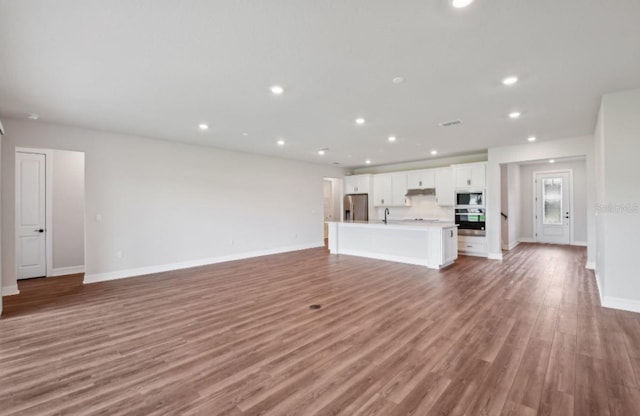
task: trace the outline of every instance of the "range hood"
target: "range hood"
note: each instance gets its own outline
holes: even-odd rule
[[[409,189],[405,195],[407,197],[416,196],[420,196],[435,195],[435,188],[428,188],[424,189]]]

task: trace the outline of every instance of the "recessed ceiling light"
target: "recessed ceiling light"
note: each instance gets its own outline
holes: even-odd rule
[[[242,135],[246,137],[246,136],[250,135],[246,132],[243,132]]]
[[[394,142],[396,141],[396,137],[394,136],[389,136],[388,139],[389,142]]]
[[[367,159],[368,160],[365,160],[366,165],[367,164],[371,164],[372,163],[371,160]]]
[[[329,149],[320,149],[317,151],[318,155],[322,156],[326,154],[326,151]]]
[[[275,85],[270,88],[270,89],[272,93],[276,95],[280,95],[283,94],[284,90],[283,86]]]
[[[473,1],[474,0],[452,0],[452,6],[455,8],[464,8],[470,5]]]
[[[513,85],[518,82],[518,77],[514,76],[511,76],[504,78],[502,81],[503,84],[508,86]]]
[[[437,155],[438,151],[437,153],[437,150],[433,150],[429,153],[431,153],[431,155]]]
[[[284,146],[285,144],[285,140],[283,139],[278,139],[276,143],[277,143],[278,146]]]
[[[359,125],[363,125],[365,123],[365,119],[363,118],[357,118],[356,120],[355,118],[355,123]]]
[[[205,131],[203,130],[208,130],[209,128],[208,124],[202,123],[198,125],[199,129]]]
[[[534,136],[529,136],[527,140],[530,142],[534,142],[538,139]]]
[[[521,113],[519,112],[512,112],[508,114],[511,119],[515,119],[520,117],[521,115]]]
[[[393,78],[392,81],[395,84],[400,84],[404,82],[405,81],[404,77],[398,76]]]
[[[550,163],[555,163],[555,160],[554,159],[550,159],[549,162]]]
[[[32,120],[38,120],[39,116],[40,115],[32,113],[28,115],[28,118]]]

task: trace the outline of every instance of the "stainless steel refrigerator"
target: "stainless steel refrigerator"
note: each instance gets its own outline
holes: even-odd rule
[[[344,196],[344,212],[343,221],[368,221],[368,194],[348,194]]]

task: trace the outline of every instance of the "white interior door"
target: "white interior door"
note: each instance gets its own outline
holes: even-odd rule
[[[545,243],[566,244],[571,244],[571,217],[572,213],[571,200],[571,180],[569,172],[558,172],[556,173],[537,173],[535,176],[535,187],[536,191],[535,204],[536,241]]]
[[[46,187],[45,183],[46,177],[46,158],[44,154],[16,152],[16,203],[17,245],[17,279],[46,276],[46,240],[45,236],[46,224],[46,207],[45,203]]]

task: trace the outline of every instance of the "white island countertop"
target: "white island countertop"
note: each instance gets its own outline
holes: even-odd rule
[[[330,224],[334,223],[343,226],[361,226],[374,227],[398,229],[402,229],[413,228],[417,229],[432,228],[438,228],[442,229],[445,228],[458,227],[454,222],[444,221],[434,221],[412,220],[389,220],[386,224],[381,220],[371,220],[369,221],[353,221],[327,222]]]
[[[457,224],[447,221],[421,220],[389,220],[386,224],[381,220],[371,220],[373,221],[328,222],[329,239],[328,244],[331,254],[344,254],[421,265],[437,269],[444,267],[453,263],[457,257]]]

